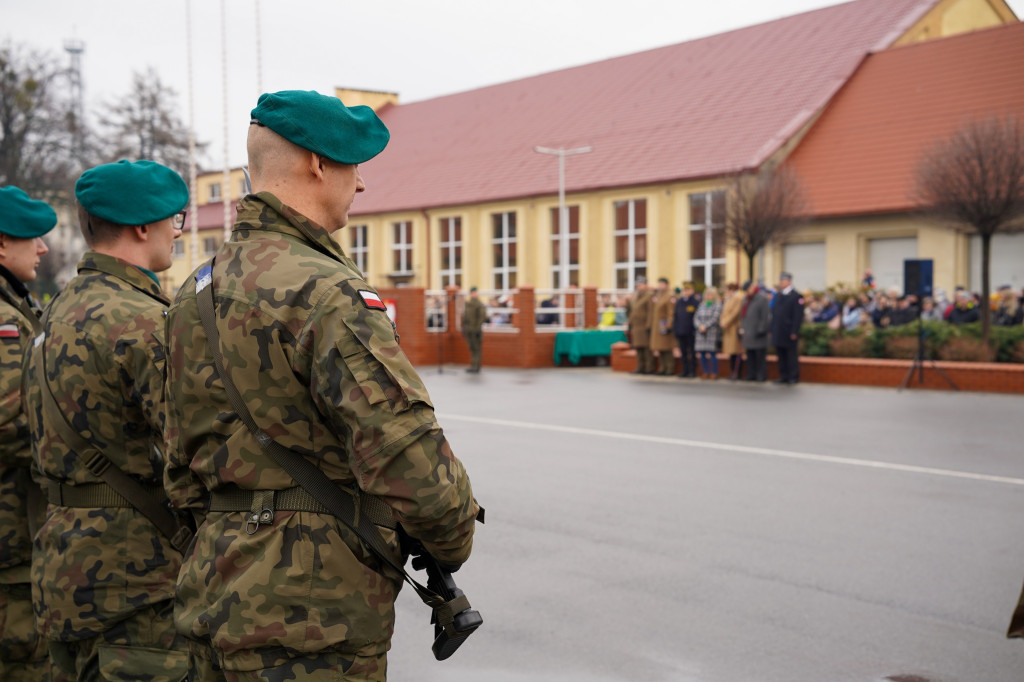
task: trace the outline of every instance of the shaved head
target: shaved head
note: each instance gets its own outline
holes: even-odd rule
[[[249,168],[254,193],[265,190],[269,190],[276,185],[287,182],[301,173],[301,166],[308,157],[309,152],[288,141],[267,127],[253,124],[248,128],[247,149]]]

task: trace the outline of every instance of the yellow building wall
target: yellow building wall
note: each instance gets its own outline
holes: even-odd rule
[[[915,216],[900,216],[863,217],[813,222],[799,230],[786,243],[824,242],[826,281],[829,286],[838,284],[859,285],[865,270],[869,268],[870,241],[874,239],[912,237],[917,239],[917,258],[933,260],[933,287],[952,291],[955,286],[968,286],[968,240],[966,235]],[[783,267],[783,245],[773,245],[767,250],[766,267],[768,284],[777,282]]]
[[[1008,23],[1015,23],[1017,19],[1013,12],[1003,0],[942,0],[937,5],[895,42],[894,46],[904,45],[935,38],[949,36]]]

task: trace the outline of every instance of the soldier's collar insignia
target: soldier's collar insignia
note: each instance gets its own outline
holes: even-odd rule
[[[357,290],[364,304],[367,308],[385,311],[387,310],[386,306],[377,293],[367,290]]]
[[[0,326],[0,338],[20,338],[20,328],[15,324],[5,324]]]

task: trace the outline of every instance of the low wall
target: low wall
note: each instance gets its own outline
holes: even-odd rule
[[[1024,394],[1024,365],[1001,363],[974,363],[937,361],[924,363],[924,382],[920,382],[920,372],[917,368],[910,377],[908,387],[951,390],[949,383],[942,377],[944,373],[960,390]],[[894,387],[899,386],[907,376],[913,363],[909,360],[871,359],[803,356],[800,359],[800,377],[802,382]],[[613,344],[611,364],[613,371],[630,372],[636,370],[636,353],[625,343]],[[778,378],[776,357],[769,354],[767,366],[769,379]],[[719,376],[728,376],[728,356],[719,354]],[[675,373],[680,371],[678,359]]]

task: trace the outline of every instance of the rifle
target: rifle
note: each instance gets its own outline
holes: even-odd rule
[[[443,607],[433,609],[430,622],[434,625],[435,638],[432,647],[435,660],[442,661],[450,657],[473,632],[482,624],[483,620],[479,612],[471,608],[462,590],[457,587],[450,569],[443,565],[427,552],[420,542],[412,538],[399,525],[398,529],[401,545],[404,552],[412,556],[411,566],[415,570],[425,570],[427,574],[427,589],[443,599],[445,603]],[[443,608],[451,611],[451,622],[445,627],[438,622],[438,612]]]

